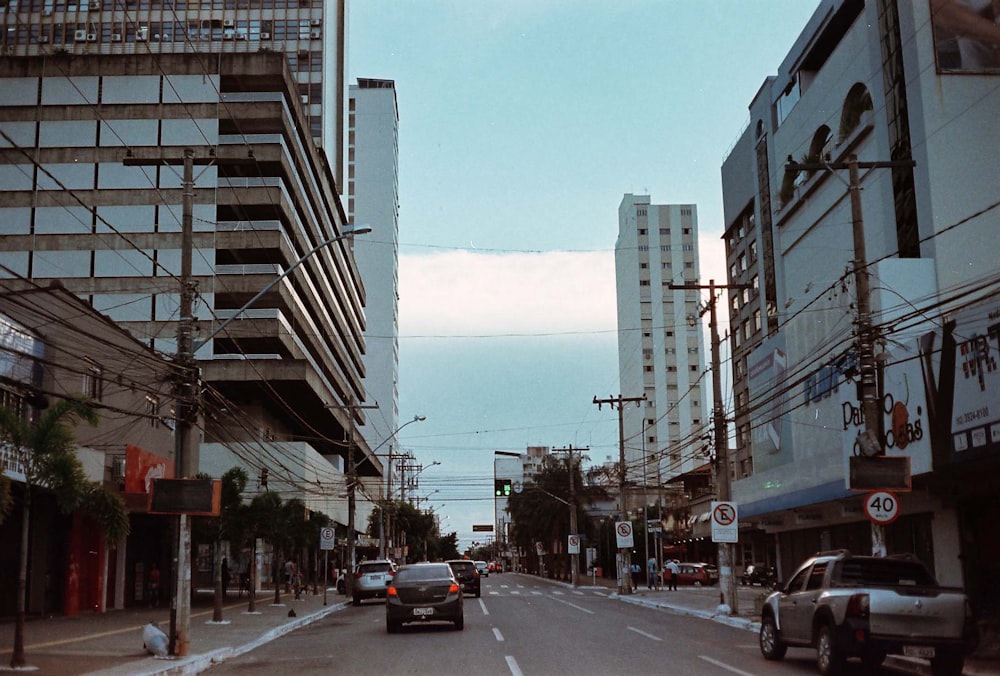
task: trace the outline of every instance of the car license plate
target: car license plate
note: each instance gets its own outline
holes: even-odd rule
[[[428,616],[433,615],[434,609],[432,608],[413,608],[413,616]]]
[[[914,657],[927,659],[931,659],[935,657],[935,649],[931,646],[916,646],[904,645],[903,650],[903,655],[910,657]]]

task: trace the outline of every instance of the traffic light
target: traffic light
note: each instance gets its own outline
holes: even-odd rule
[[[511,493],[512,479],[495,479],[495,497],[510,497]]]

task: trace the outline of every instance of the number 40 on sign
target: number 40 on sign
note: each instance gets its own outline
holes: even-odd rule
[[[892,523],[899,515],[899,501],[897,496],[891,491],[876,491],[868,494],[865,498],[864,510],[867,517],[874,523],[884,525]]]

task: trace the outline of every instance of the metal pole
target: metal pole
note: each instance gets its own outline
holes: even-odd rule
[[[193,216],[194,180],[193,176],[194,150],[186,147],[184,154],[182,193],[182,212],[180,298],[176,359],[181,375],[176,406],[175,451],[175,476],[182,479],[191,476],[196,465],[192,440],[192,417],[195,413],[193,401],[197,376],[192,352],[193,305],[192,259],[193,255]],[[180,514],[177,523],[175,595],[171,607],[171,653],[176,656],[187,656],[189,649],[191,576],[190,561],[191,529],[190,520],[186,514]]]
[[[731,500],[731,487],[728,451],[728,440],[722,396],[720,372],[720,339],[718,330],[715,287],[714,280],[710,280],[709,289],[710,314],[713,387],[714,419],[714,428],[717,466],[718,500],[726,502]],[[720,582],[723,598],[723,603],[729,606],[731,615],[738,615],[738,599],[733,561],[733,550],[732,543],[719,543],[719,564]]]

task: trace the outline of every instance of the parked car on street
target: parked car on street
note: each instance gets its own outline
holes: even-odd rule
[[[679,571],[677,585],[689,585],[700,586],[717,584],[719,580],[719,573],[717,568],[713,565],[705,563],[678,563]]]
[[[396,573],[396,568],[394,562],[387,560],[374,560],[359,563],[355,568],[352,595],[352,602],[354,606],[360,605],[363,600],[370,598],[386,598],[386,585]]]
[[[477,598],[481,596],[481,585],[480,576],[475,562],[467,559],[448,560],[447,562],[451,567],[456,579],[462,586],[464,593],[471,593]]]
[[[478,570],[481,577],[489,577],[489,568],[487,562],[483,561],[475,561],[475,564]]]
[[[388,633],[397,633],[404,623],[445,621],[453,623],[455,630],[462,630],[464,626],[463,597],[462,587],[457,581],[450,565],[446,563],[419,563],[400,567],[387,588],[386,607],[386,628]]]
[[[768,596],[762,609],[759,644],[762,655],[769,660],[781,660],[790,646],[815,647],[819,672],[825,676],[842,672],[846,658],[859,657],[868,668],[876,668],[890,653],[930,660],[932,674],[959,676],[963,670],[965,656],[973,650],[978,640],[977,626],[968,599],[961,589],[940,586],[925,565],[913,555],[881,557],[852,555],[847,549],[819,553],[805,561],[782,588]]]

